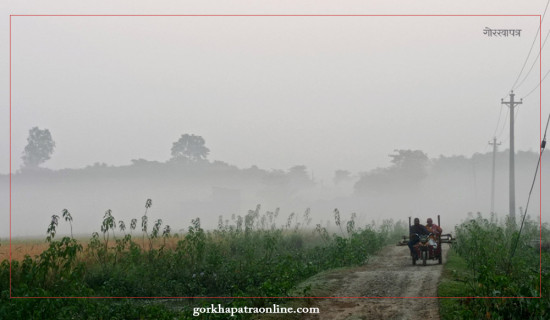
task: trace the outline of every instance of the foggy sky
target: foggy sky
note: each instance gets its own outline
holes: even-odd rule
[[[363,171],[388,164],[387,154],[398,148],[422,149],[430,155],[472,154],[487,149],[486,141],[493,136],[501,109],[500,98],[505,97],[515,78],[536,32],[538,17],[81,17],[12,17],[12,170],[19,168],[28,130],[34,126],[50,129],[57,145],[54,155],[44,166],[51,168],[81,167],[98,161],[116,165],[130,163],[131,159],[167,160],[172,142],[185,132],[203,136],[212,152],[210,157],[243,167],[286,168],[302,163],[326,179],[337,169]],[[517,122],[517,149],[536,149],[539,139],[539,111],[537,94],[532,94],[521,107]],[[481,33],[486,26],[522,29],[522,37],[488,38]],[[518,98],[533,88],[539,75],[537,69],[518,91]],[[502,140],[507,140],[507,129],[498,128]],[[507,111],[503,108],[501,126]]]
[[[209,159],[220,160],[244,168],[256,165],[265,169],[287,169],[296,164],[306,165],[319,180],[329,181],[337,168],[359,173],[389,164],[388,155],[395,149],[421,149],[430,156],[461,154],[466,156],[489,150],[488,141],[496,133],[504,148],[508,145],[506,111],[499,101],[507,95],[521,68],[538,27],[539,17],[12,17],[11,159],[13,172],[20,168],[22,153],[30,127],[49,128],[57,146],[52,158],[42,166],[53,169],[78,168],[98,162],[114,165],[129,164],[132,159],[167,161],[172,143],[183,133],[202,135],[211,151]],[[3,84],[1,118],[4,122],[0,148],[5,151],[0,159],[0,173],[9,173],[9,55],[9,14],[403,14],[541,14],[546,2],[487,1],[483,2],[427,1],[425,6],[409,1],[359,2],[285,2],[263,6],[254,1],[196,3],[169,1],[139,6],[133,2],[117,5],[105,1],[81,6],[66,1],[17,3],[11,0],[1,8],[5,28],[1,32]],[[516,119],[516,150],[537,150],[540,136],[539,90],[523,101]],[[489,38],[483,34],[484,27],[522,29],[521,37]],[[538,62],[529,77],[517,91],[517,98],[521,98],[535,86],[539,78]],[[548,70],[547,51],[542,52],[542,71]],[[542,32],[543,41],[549,28],[545,21]],[[550,110],[543,104],[542,113],[544,120]],[[530,68],[537,48],[525,67]]]

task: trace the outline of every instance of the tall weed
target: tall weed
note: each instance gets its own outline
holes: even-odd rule
[[[515,224],[509,220],[499,223],[497,218],[493,214],[488,220],[478,213],[477,217],[469,220],[456,227],[456,235],[457,241],[453,248],[467,263],[471,276],[463,280],[467,282],[469,286],[468,292],[464,292],[464,296],[483,297],[495,297],[491,299],[481,299],[465,300],[464,312],[472,317],[485,317],[499,319],[521,319],[546,318],[550,317],[550,300],[548,296],[550,285],[548,261],[550,254],[544,251],[540,252],[537,244],[540,233],[538,223],[527,218],[522,234],[520,235]],[[548,234],[547,226],[543,226],[543,234]],[[532,297],[530,298],[507,298],[509,297]],[[513,248],[517,242],[517,248],[514,253]],[[542,258],[542,267],[540,262]]]

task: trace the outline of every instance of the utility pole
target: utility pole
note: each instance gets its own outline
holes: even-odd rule
[[[494,137],[492,143],[490,140],[488,144],[493,146],[492,168],[492,175],[491,196],[491,208],[490,212],[494,214],[494,209],[495,189],[495,172],[496,158],[497,146],[501,144],[500,141],[497,145],[496,141],[496,137]]]
[[[515,223],[515,165],[514,158],[515,154],[514,145],[514,107],[522,103],[522,99],[518,102],[514,101],[515,94],[511,90],[510,95],[510,101],[506,102],[501,99],[501,103],[509,106],[510,110],[509,114],[510,120],[510,144],[509,177],[509,215]]]

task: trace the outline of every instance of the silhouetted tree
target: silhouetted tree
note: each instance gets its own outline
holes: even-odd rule
[[[313,184],[313,182],[309,175],[307,171],[307,167],[303,165],[298,165],[291,167],[288,171],[288,175],[291,181],[297,184],[305,185],[309,185]]]
[[[23,152],[22,158],[24,167],[35,168],[39,166],[42,163],[50,159],[55,147],[55,143],[52,138],[50,131],[47,129],[42,130],[37,127],[33,127],[33,128],[29,130],[29,135],[27,139],[27,144]]]
[[[184,160],[197,161],[206,160],[207,157],[210,151],[205,145],[205,140],[200,136],[185,134],[180,137],[178,141],[174,142],[171,150],[172,160]]]
[[[262,181],[266,186],[273,187],[287,187],[290,182],[289,176],[282,170],[273,170],[267,174],[263,177]]]
[[[349,171],[345,170],[336,170],[335,173],[333,180],[334,184],[337,185],[343,182],[348,181],[352,179],[351,174]]]
[[[423,152],[419,150],[393,150],[397,153],[388,156],[392,158],[391,162],[393,164],[388,168],[379,168],[362,175],[358,182],[355,185],[355,190],[359,192],[368,192],[372,191],[383,192],[393,191],[404,188],[406,189],[413,188],[419,184],[427,175],[428,166],[430,162],[428,156]]]
[[[392,161],[393,166],[393,170],[405,180],[412,180],[416,181],[424,178],[427,174],[427,170],[429,162],[428,156],[423,152],[419,150],[393,150],[397,153],[388,156],[392,158],[391,163]]]

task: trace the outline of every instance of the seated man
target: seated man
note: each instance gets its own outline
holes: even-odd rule
[[[428,235],[430,232],[427,228],[419,223],[419,218],[415,218],[414,221],[414,225],[410,227],[410,232],[408,245],[410,249],[411,255],[415,258],[413,259],[418,259],[417,252],[413,249],[414,245],[418,243],[420,239],[417,235]]]

